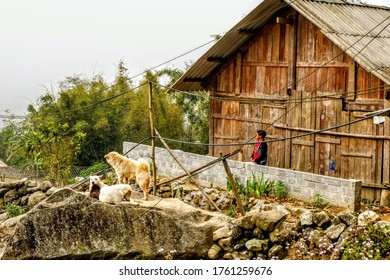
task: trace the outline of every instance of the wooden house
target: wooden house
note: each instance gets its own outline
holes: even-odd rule
[[[264,0],[220,39],[173,85],[174,89],[189,91],[210,90],[210,144],[227,144],[253,142],[257,129],[266,129],[269,143],[269,156],[267,165],[338,177],[362,180],[362,197],[369,201],[389,205],[390,171],[390,121],[389,117],[390,97],[390,8],[361,4],[351,4],[343,0]],[[238,146],[211,146],[209,154],[215,157],[236,150]],[[248,161],[254,145],[245,145],[242,150],[234,159]]]

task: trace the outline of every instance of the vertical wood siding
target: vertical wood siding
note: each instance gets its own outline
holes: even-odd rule
[[[295,24],[277,24],[276,20],[267,24],[221,67],[213,78],[210,114],[211,126],[211,142],[219,144],[244,143],[248,141],[255,141],[256,129],[265,129],[268,135],[267,140],[283,139],[305,133],[328,128],[362,118],[365,112],[383,109],[384,94],[382,81],[366,71],[332,42],[312,23],[299,14]],[[382,125],[374,125],[371,119],[330,131],[289,140],[270,142],[268,165],[277,167],[288,168],[330,176],[362,180],[364,186],[379,186],[390,183],[390,119],[386,117],[387,121]],[[237,147],[218,146],[209,150],[214,157],[234,151]],[[252,152],[253,146],[245,145],[235,159],[248,161]],[[380,200],[380,191],[373,189],[364,189],[363,196],[370,200]],[[279,15],[286,17],[293,15],[291,10]]]

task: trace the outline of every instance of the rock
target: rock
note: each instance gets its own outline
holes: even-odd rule
[[[268,252],[268,257],[271,259],[275,259],[282,260],[286,255],[286,251],[284,247],[282,245],[278,244],[274,244],[270,249]]]
[[[137,205],[127,202],[116,205],[107,204],[93,199],[83,193],[79,193],[65,187],[54,193],[20,218],[13,233],[10,237],[1,259],[164,259],[166,252],[175,252],[175,259],[203,259],[208,257],[213,241],[213,232],[217,229],[229,225],[231,219],[223,214],[202,211],[173,198],[157,201],[153,199],[146,201],[139,200]]]
[[[38,186],[38,182],[36,181],[28,180],[25,182],[25,186],[29,188],[33,188]]]
[[[283,223],[279,223],[273,231],[269,234],[271,242],[275,243],[280,242],[286,241],[290,236],[292,234],[296,233],[295,225],[293,223],[285,222],[281,222]]]
[[[223,249],[219,246],[219,245],[215,244],[209,249],[208,253],[208,257],[212,260],[216,260],[220,258],[224,253]]]
[[[221,228],[217,230],[213,233],[213,241],[217,241],[223,238],[226,238],[230,236],[230,231],[229,227],[224,227],[222,228]]]
[[[0,216],[0,224],[9,218],[8,212],[3,212],[5,213],[1,213]]]
[[[254,227],[255,221],[253,218],[253,214],[246,214],[248,215],[239,218],[235,220],[235,225],[236,225],[242,228],[247,229],[252,229]]]
[[[273,210],[272,204],[271,206],[268,201],[260,200],[253,206],[252,211],[256,210],[265,211],[269,211]]]
[[[51,187],[46,193],[47,196],[49,196],[53,194],[55,192],[61,189],[57,187]]]
[[[313,225],[313,213],[311,211],[307,211],[303,213],[300,217],[300,221],[302,226],[309,226]]]
[[[9,188],[5,186],[5,187],[0,188],[0,195],[1,197],[5,195],[3,194],[5,194],[11,189]]]
[[[332,241],[326,236],[325,232],[321,229],[316,229],[312,230],[309,237],[309,241],[315,244],[317,248],[318,248],[324,252],[331,246],[332,246]]]
[[[247,238],[243,238],[245,239],[238,240],[238,241],[234,247],[233,249],[236,251],[237,251],[245,247],[246,249],[245,244],[248,240]]]
[[[43,181],[43,182],[39,184],[40,190],[44,191],[45,192],[54,186],[53,185],[50,181]]]
[[[286,207],[287,209],[291,214],[291,215],[295,217],[299,217],[306,212],[308,212],[308,210],[304,208],[292,206],[287,205]]]
[[[253,215],[252,218],[256,226],[260,228],[265,231],[270,232],[275,228],[277,224],[286,218],[287,214],[284,212],[276,210],[272,210],[270,211],[266,211],[258,213]]]
[[[242,234],[242,230],[239,226],[233,225],[231,229],[229,235],[230,233],[230,235],[234,240],[239,238]]]
[[[326,228],[331,222],[330,218],[326,212],[324,211],[319,212],[313,213],[313,222],[318,225],[318,226],[322,228]]]
[[[332,225],[325,230],[325,232],[326,236],[332,240],[332,241],[336,241],[340,236],[345,229],[346,229],[346,225],[342,223],[336,225]]]
[[[16,200],[17,200],[19,195],[17,190],[16,189],[12,189],[8,191],[4,196],[4,202],[5,204],[10,203],[11,203]]]
[[[257,251],[265,253],[268,251],[269,241],[268,239],[259,239],[256,238],[248,240],[245,244],[246,248],[251,251]]]
[[[40,191],[36,191],[29,196],[27,205],[30,206],[34,206],[38,204],[40,202],[46,198],[46,194],[44,192]]]
[[[261,228],[257,227],[253,230],[253,236],[258,238],[260,239],[264,239],[265,237],[265,233]]]
[[[357,219],[358,221],[358,225],[360,226],[364,226],[370,223],[371,222],[379,221],[380,219],[379,215],[373,211],[367,211],[360,214]]]
[[[242,251],[234,252],[232,254],[233,259],[236,260],[248,260],[253,259],[254,255],[254,253],[250,251],[246,250]]]
[[[356,224],[357,220],[356,216],[351,213],[348,211],[343,211],[339,213],[338,212],[337,216],[342,222],[349,226]]]
[[[225,251],[229,252],[233,252],[234,250],[232,244],[232,237],[229,237],[221,239],[218,241],[218,245]]]
[[[18,189],[24,186],[27,180],[27,178],[25,178],[15,181],[6,183],[2,182],[0,182],[0,188],[4,187],[5,186],[9,189]]]

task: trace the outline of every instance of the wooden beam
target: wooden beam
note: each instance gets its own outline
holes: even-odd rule
[[[203,79],[201,78],[196,78],[186,77],[188,78],[185,78],[184,77],[183,82],[203,82]]]
[[[208,57],[207,60],[209,62],[213,62],[222,63],[226,62],[226,58],[222,57]]]
[[[256,29],[246,29],[242,28],[240,29],[239,29],[238,33],[241,35],[245,35],[252,36],[257,34],[258,32],[258,30]]]
[[[294,18],[289,18],[292,22],[289,27],[289,39],[290,37],[289,44],[288,66],[288,89],[293,90],[297,89],[296,88],[296,79],[297,57],[297,25],[298,19],[297,21],[297,16],[292,17]]]
[[[386,109],[390,108],[390,90],[388,87],[384,92],[384,108]]]
[[[235,183],[234,179],[229,166],[226,160],[227,159],[223,157],[222,153],[219,155],[221,156],[225,171],[230,182],[232,186],[233,192],[236,199],[237,205],[239,210],[244,217],[245,215],[245,210],[242,203],[241,198],[238,192],[237,187]]]
[[[203,195],[210,203],[214,208],[220,212],[222,211],[218,208],[218,207],[212,200],[204,191],[203,189],[196,181],[188,170],[179,160],[166,143],[161,137],[161,136],[155,128],[155,132],[156,134],[159,138],[161,142],[173,158],[180,166],[186,173],[189,177],[190,180],[196,185]]]
[[[242,75],[242,53],[240,52],[238,52],[236,57],[235,72],[235,90],[234,88],[235,94],[236,96],[240,95],[241,91]]]
[[[152,177],[152,181],[153,195],[156,196],[156,172],[155,153],[155,147],[154,128],[154,121],[152,101],[152,84],[153,83],[149,82],[149,106],[148,104],[149,110],[150,123],[151,131],[151,135],[152,143],[151,141],[152,153],[151,157],[152,161],[152,170],[153,172]],[[145,197],[148,198],[148,196]]]
[[[277,17],[276,19],[276,23],[281,24],[287,24],[292,25],[294,24],[294,20],[293,18],[289,18]]]

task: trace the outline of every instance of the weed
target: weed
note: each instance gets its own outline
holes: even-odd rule
[[[345,241],[344,246],[344,250],[342,254],[341,259],[348,260],[365,260],[369,259],[371,260],[390,259],[390,232],[386,227],[382,227],[377,224],[370,223],[366,227],[358,226],[357,225],[350,229],[349,234]]]
[[[280,200],[287,197],[288,193],[286,189],[283,181],[282,180],[278,180],[276,184],[273,189],[273,193],[276,198]]]
[[[324,205],[324,200],[322,195],[319,193],[318,193],[313,196],[313,203],[315,207],[319,208],[323,208],[325,204]]]
[[[15,217],[26,213],[25,209],[22,207],[18,205],[12,203],[8,203],[4,208],[8,213],[9,217]]]
[[[92,175],[96,174],[101,171],[107,167],[107,164],[103,162],[98,162],[91,166],[80,172],[80,177],[88,178],[91,174]]]

